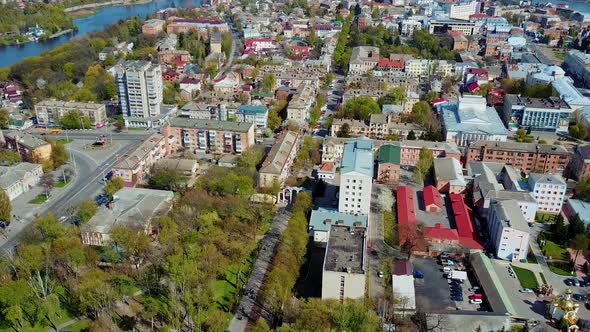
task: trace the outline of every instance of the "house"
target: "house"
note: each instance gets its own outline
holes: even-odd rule
[[[529,228],[516,201],[512,200],[505,200],[503,201],[496,201],[492,202],[488,219],[488,232],[490,235],[490,239],[495,249],[495,253],[496,258],[517,262],[522,260],[526,261],[529,247]]]
[[[186,76],[179,82],[179,87],[181,91],[184,91],[191,95],[201,90],[201,82],[199,79],[193,78]]]
[[[317,173],[318,179],[325,180],[329,180],[334,179],[335,175],[335,166],[333,162],[325,162],[318,168]]]
[[[142,27],[142,33],[146,35],[149,35],[156,36],[163,32],[164,30],[164,24],[167,23],[163,20],[157,19],[150,19],[145,21]]]
[[[40,162],[52,159],[51,158],[52,147],[49,143],[30,134],[13,131],[4,131],[3,134],[4,140],[4,144],[6,148],[20,153],[23,160],[30,162]]]
[[[368,215],[356,214],[342,213],[332,209],[319,208],[311,211],[309,226],[310,235],[315,243],[321,245],[325,245],[328,241],[331,226],[342,226],[354,228],[362,228],[366,229],[368,224]]]
[[[426,212],[433,213],[441,213],[443,206],[441,196],[438,190],[432,185],[429,185],[423,188],[423,195],[424,205]]]
[[[390,185],[399,183],[400,173],[401,149],[399,146],[393,145],[383,145],[379,150],[378,166],[377,175],[377,182]]]
[[[132,227],[148,234],[152,234],[152,219],[160,215],[167,213],[172,206],[172,201],[175,194],[171,191],[158,190],[138,188],[123,188],[113,195],[113,201],[107,206],[101,206],[93,217],[85,224],[80,227],[80,232],[83,245],[104,246],[111,242],[111,236],[113,228],[118,227]]]
[[[369,214],[370,210],[371,194],[373,171],[373,141],[361,135],[358,139],[345,143],[344,148],[340,171],[341,175],[340,180],[339,212],[358,214]]]
[[[28,191],[38,184],[43,173],[42,166],[38,164],[34,164],[26,162],[22,162],[12,166],[0,166],[0,189],[6,193],[11,201],[13,200],[23,193]]]
[[[259,173],[259,187],[266,188],[274,187],[275,183],[282,186],[290,174],[292,164],[296,156],[299,146],[300,135],[298,133],[291,131],[285,131],[279,135],[279,136],[261,166]]]
[[[231,72],[229,74],[223,75],[217,79],[212,81],[214,90],[217,92],[232,93],[236,93],[239,91],[240,83],[239,75],[235,73]]]
[[[199,165],[196,160],[188,159],[179,159],[163,158],[157,160],[153,166],[153,169],[156,171],[164,170],[166,169],[175,171],[182,176],[188,179],[195,177],[199,168]]]
[[[462,173],[462,167],[459,161],[454,158],[440,158],[434,160],[434,171],[437,191],[447,193],[461,193],[465,191],[467,184]]]
[[[322,300],[327,299],[359,299],[364,297],[365,293],[366,273],[365,268],[365,250],[366,246],[365,239],[365,229],[345,226],[332,225],[329,232],[329,236],[324,258],[322,278]]]

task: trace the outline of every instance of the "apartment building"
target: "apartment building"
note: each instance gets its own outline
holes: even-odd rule
[[[290,65],[285,65],[279,66],[269,65],[265,65],[259,68],[255,81],[258,84],[262,83],[265,73],[273,73],[276,79],[277,85],[281,86],[282,85],[292,87],[298,87],[303,83],[311,87],[315,92],[320,87],[320,78],[325,77],[326,72],[323,68],[315,66],[309,66],[302,64],[294,64]]]
[[[43,174],[42,165],[25,162],[22,162],[12,166],[0,166],[0,189],[6,193],[11,201],[13,200],[25,192],[27,192],[38,184]]]
[[[287,107],[287,120],[294,121],[299,124],[305,124],[309,118],[309,113],[314,102],[315,98],[315,89],[311,86],[307,84],[303,83],[298,86],[297,91],[292,97]]]
[[[444,77],[449,77],[453,75],[454,71],[454,65],[446,60],[438,60],[416,59],[409,59],[406,63],[405,71],[410,74],[414,76],[421,77],[436,74],[440,75]]]
[[[365,293],[366,274],[365,267],[365,229],[356,227],[349,227],[336,225],[332,225],[330,229],[328,242],[326,248],[323,266],[322,281],[322,299],[334,299],[342,301],[345,299],[356,299],[363,298]]]
[[[471,1],[469,2],[457,3],[449,5],[449,18],[454,19],[465,21],[470,21],[470,16],[480,12],[479,11],[482,4],[478,1]]]
[[[570,160],[570,154],[563,146],[548,144],[505,142],[490,141],[479,141],[469,145],[466,154],[466,165],[473,161],[485,161],[502,163],[511,166],[520,171],[527,173],[545,173],[560,174],[564,171]]]
[[[0,140],[0,145],[4,145],[7,149],[19,152],[23,160],[34,163],[41,163],[39,162],[50,160],[52,149],[51,144],[30,134],[16,131],[3,131],[3,135],[0,136],[4,140]]]
[[[186,33],[193,31],[197,33],[200,39],[208,40],[211,33],[216,32],[229,32],[229,26],[224,20],[216,18],[207,18],[203,17],[194,19],[190,19],[175,17],[169,17],[166,29],[167,34],[174,33],[176,34],[181,33]]]
[[[476,30],[476,22],[468,21],[457,20],[447,19],[431,19],[428,24],[428,29],[429,33],[434,34],[434,33],[441,34],[447,33],[450,31],[461,31],[465,35],[472,35]]]
[[[462,172],[462,167],[458,159],[452,158],[440,158],[434,160],[434,171],[437,191],[447,193],[461,193],[465,191],[467,184]]]
[[[528,188],[535,198],[538,204],[538,212],[556,214],[560,213],[564,201],[567,188],[565,180],[559,175],[549,174],[531,173],[528,178]]]
[[[72,102],[68,102],[49,99],[37,103],[34,107],[38,124],[42,126],[59,126],[59,119],[63,117],[63,115],[71,111],[77,111],[81,118],[89,117],[93,126],[97,128],[105,125],[107,121],[106,111],[106,107],[104,104],[94,103]]]
[[[565,101],[558,97],[538,98],[521,97],[520,95],[516,95],[506,94],[504,98],[504,108],[503,106],[504,119],[508,126],[514,128],[523,127],[543,131],[554,131],[567,132],[571,116],[574,111]]]
[[[163,97],[163,91],[162,72],[160,66],[146,61],[136,60],[132,61],[126,61],[114,66],[115,76],[118,92],[118,99],[124,116],[128,117],[143,118],[155,117],[160,114]]]
[[[371,193],[373,173],[373,141],[367,138],[362,136],[345,144],[342,158],[340,171],[341,175],[340,186],[339,206],[338,210],[342,212],[356,214],[369,214],[370,210]]]
[[[198,119],[189,119],[176,117],[170,119],[162,129],[162,134],[166,139],[166,154],[187,150],[196,153],[213,153],[217,154],[228,153],[240,153],[246,150],[255,144],[255,126],[253,123]]]
[[[564,61],[564,63],[568,72],[569,73],[577,79],[575,80],[587,87],[590,82],[590,55],[576,49],[570,49],[566,54]]]
[[[576,145],[574,149],[574,153],[572,165],[572,170],[573,168],[575,174],[578,179],[586,178],[590,176],[590,143],[585,145]]]
[[[266,188],[271,188],[276,182],[282,186],[290,174],[291,167],[296,156],[299,146],[300,136],[297,132],[289,131],[284,131],[278,136],[276,141],[261,166],[259,173],[259,187]]]
[[[358,136],[363,135],[378,139],[384,139],[388,135],[396,135],[401,139],[406,139],[411,131],[414,133],[415,137],[419,137],[427,132],[426,128],[420,125],[412,123],[404,123],[391,121],[396,116],[381,114],[373,114],[368,122],[358,120],[342,119],[334,119],[331,128],[331,135],[336,137],[344,124],[348,124],[351,136]]]
[[[142,33],[146,35],[149,35],[156,36],[163,32],[164,30],[164,26],[166,22],[164,20],[156,19],[150,19],[145,21],[144,25],[142,27]]]
[[[361,75],[368,72],[368,71],[373,70],[379,61],[379,48],[375,47],[367,46],[357,46],[352,49],[352,53],[351,58],[349,64],[349,75]]]
[[[317,246],[325,246],[329,240],[330,230],[332,225],[341,227],[360,228],[366,229],[368,224],[368,215],[355,215],[346,213],[342,213],[332,209],[320,208],[311,211],[309,226],[310,235]]]
[[[437,105],[438,111],[442,115],[443,129],[443,133],[447,142],[454,142],[460,146],[467,146],[474,142],[487,140],[503,142],[507,140],[507,131],[502,121],[493,107],[488,107],[484,97],[472,95],[465,95],[464,97],[460,97],[458,103],[453,103],[449,102]]]
[[[166,145],[164,136],[157,133],[154,133],[139,145],[139,146],[129,153],[114,166],[112,170],[114,176],[122,177],[127,187],[133,187],[139,184],[143,184],[147,183],[149,173],[152,166],[159,160],[166,156]]]
[[[373,76],[351,75],[347,76],[345,82],[346,90],[383,90],[387,94],[392,87],[403,86],[408,91],[418,91],[419,79],[410,73],[401,71],[392,71],[379,76]]]
[[[384,184],[392,185],[399,183],[400,175],[401,147],[394,145],[388,144],[380,147],[379,152],[378,161],[377,182]]]
[[[506,200],[504,201],[496,201],[492,202],[488,219],[488,232],[495,249],[495,256],[500,259],[516,262],[527,258],[530,234],[528,225],[523,216],[517,202],[512,200]]]

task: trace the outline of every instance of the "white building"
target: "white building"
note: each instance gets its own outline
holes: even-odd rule
[[[0,166],[0,190],[3,190],[8,196],[11,201],[23,193],[28,191],[37,185],[43,173],[42,166],[38,164],[34,164],[26,162],[22,162],[13,166]]]
[[[335,210],[322,208],[319,208],[311,211],[309,226],[310,235],[313,239],[315,243],[326,244],[329,238],[330,230],[333,225],[357,228],[367,228],[368,220],[368,215],[355,215],[346,213],[342,213]]]
[[[488,219],[488,229],[491,240],[495,248],[495,254],[497,258],[512,261],[518,261],[527,258],[529,241],[529,228],[524,218],[517,202],[512,200],[507,200],[503,201],[495,201],[491,203],[490,213]]]
[[[411,36],[415,30],[421,30],[422,28],[422,23],[416,20],[412,19],[405,19],[400,22],[400,31],[403,36]]]
[[[161,110],[161,106],[163,99],[163,91],[162,72],[160,66],[146,61],[141,61],[127,61],[116,65],[114,69],[118,92],[118,99],[124,116],[129,117],[146,118],[158,116]]]
[[[339,197],[339,211],[342,212],[356,214],[364,214],[368,215],[370,211],[370,206],[374,159],[372,150],[373,144],[372,140],[362,136],[357,139],[345,144],[341,164],[340,196]]]
[[[550,174],[531,173],[529,176],[528,181],[529,190],[535,198],[538,204],[538,212],[556,214],[560,213],[564,200],[567,186],[565,180],[560,175]]]
[[[296,156],[299,146],[300,135],[296,132],[290,131],[285,131],[279,135],[275,143],[263,162],[259,171],[259,187],[271,187],[276,183],[283,185],[288,176],[290,175],[291,167]]]
[[[336,299],[341,301],[348,298],[355,299],[363,298],[365,293],[365,284],[366,280],[365,267],[365,230],[362,228],[354,228],[343,226],[332,225],[330,229],[328,242],[326,248],[323,267],[322,280],[322,299]]]
[[[450,5],[449,14],[450,19],[456,19],[460,20],[469,21],[471,15],[478,13],[481,4],[477,1],[470,1],[472,2],[459,3]]]
[[[438,74],[444,77],[449,77],[453,75],[454,69],[454,65],[446,60],[438,60],[416,59],[411,59],[406,62],[405,69],[406,72],[414,76],[426,76],[434,74]]]
[[[567,51],[564,62],[567,67],[567,71],[571,74],[575,76],[582,84],[587,85],[590,83],[590,55],[575,49]]]
[[[416,310],[416,304],[415,289],[412,264],[409,260],[401,260],[396,262],[392,276],[392,287],[393,295],[396,300],[395,307],[398,311],[407,312]]]
[[[454,142],[460,146],[466,146],[474,142],[483,140],[494,141],[507,141],[507,131],[496,110],[492,107],[488,107],[484,97],[472,95],[467,95],[463,97],[460,97],[458,103],[446,103],[437,105],[438,111],[442,115],[443,123],[443,132],[447,142]]]
[[[349,74],[354,75],[358,75],[363,74],[373,69],[377,64],[379,60],[379,48],[375,47],[365,46],[357,46],[352,49],[351,59],[349,63]]]

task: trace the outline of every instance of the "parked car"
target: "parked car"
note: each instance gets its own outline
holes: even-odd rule
[[[588,285],[588,283],[583,279],[579,279],[580,287],[587,287]]]
[[[483,295],[481,294],[473,294],[469,296],[469,299],[481,299],[479,300],[483,299]]]
[[[446,266],[444,267],[443,267],[442,271],[445,273],[447,273],[453,270],[449,267],[447,266]]]
[[[523,293],[533,293],[533,290],[528,288],[523,288],[518,290],[520,291],[518,292]]]
[[[8,226],[7,225],[4,221],[0,220],[0,228],[4,229]]]
[[[416,278],[420,279],[424,278],[424,273],[422,271],[418,270],[414,271],[413,274],[414,278]]]
[[[384,274],[382,271],[379,271],[378,273],[378,277],[381,278],[383,278]]]
[[[459,302],[464,300],[462,296],[453,296],[450,298],[454,301],[459,301]]]
[[[573,280],[571,279],[566,279],[565,278],[564,283],[569,286],[573,285]]]
[[[478,286],[474,286],[468,289],[470,292],[475,292],[481,289],[480,288],[479,286]]]
[[[577,287],[580,287],[580,281],[577,279],[573,279],[573,285]]]
[[[483,303],[482,299],[471,299],[469,302],[472,304],[479,304]]]
[[[579,301],[586,301],[586,296],[581,294],[573,294],[573,296],[574,300]]]

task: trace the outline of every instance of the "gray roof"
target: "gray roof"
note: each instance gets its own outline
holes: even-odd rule
[[[494,199],[498,201],[508,200],[524,202],[535,203],[536,201],[532,193],[525,191],[515,191],[499,190],[497,191],[491,191],[488,196],[490,199]]]
[[[533,152],[556,154],[569,154],[565,147],[558,145],[548,144],[526,143],[511,142],[507,141],[506,142],[488,141],[479,141],[473,143],[468,147],[473,148],[480,148],[484,147],[488,149],[510,151],[517,151],[535,153]]]
[[[176,117],[169,120],[168,125],[172,127],[189,128],[193,128],[213,130],[220,130],[236,132],[248,132],[254,125],[254,123],[242,122],[236,122],[224,121],[201,119],[191,119]]]
[[[139,163],[145,160],[147,155],[153,151],[155,147],[163,141],[163,136],[157,133],[154,133],[148,138],[144,141],[126,157],[118,163],[114,168],[121,169],[132,169],[136,168]]]
[[[11,187],[15,184],[21,181],[37,168],[40,172],[41,165],[26,162],[22,162],[12,166],[0,166],[0,189],[7,189]]]
[[[525,232],[529,232],[529,228],[520,208],[518,202],[514,200],[500,200],[502,201],[492,202],[490,208],[495,210],[499,220],[503,225],[505,227],[509,227],[521,231]]]
[[[501,281],[495,271],[490,259],[482,252],[478,252],[470,254],[470,262],[477,276],[478,281],[485,292],[487,300],[493,312],[499,314],[515,315],[516,311],[513,306],[507,293]]]
[[[434,166],[436,181],[449,181],[453,185],[466,185],[461,166],[458,160],[454,158],[438,158],[434,160]]]
[[[372,149],[373,145],[372,140],[362,136],[350,142],[345,143],[341,164],[341,174],[356,172],[372,178],[373,176],[373,169],[374,161]]]
[[[165,158],[163,159],[157,160],[154,166],[157,169],[174,169],[183,172],[192,172],[193,168],[198,168],[198,164],[196,160],[186,159],[177,159]]]
[[[293,150],[297,148],[297,142],[299,137],[298,133],[290,131],[284,131],[273,146],[262,165],[259,173],[280,174],[287,163],[287,161]]]
[[[340,212],[332,209],[319,208],[316,210],[312,210],[309,225],[310,230],[317,231],[329,231],[331,225],[341,225],[351,227],[356,227],[367,228],[368,216],[360,214],[358,215]]]
[[[173,191],[158,190],[138,188],[130,188],[126,187],[118,191],[114,196],[111,209],[105,206],[100,207],[96,214],[86,224],[82,226],[82,231],[93,232],[97,232],[105,234],[109,234],[114,226],[130,226],[137,225],[145,227],[154,216],[166,212],[171,208],[174,195]]]
[[[460,98],[458,103],[446,103],[438,105],[439,112],[442,113],[445,130],[448,132],[455,132],[470,133],[492,135],[507,135],[507,131],[496,110],[492,107],[487,107],[485,98],[478,96],[472,96],[468,95]]]
[[[26,147],[31,149],[39,147],[45,145],[49,145],[49,143],[30,134],[22,132],[12,131],[4,131],[4,137],[14,140],[17,135],[19,139],[19,143]]]
[[[332,225],[330,231],[324,262],[324,271],[345,272],[360,274],[364,274],[363,258],[364,252],[364,238],[365,230],[362,228],[353,228],[345,226],[340,226]]]
[[[566,185],[566,183],[562,176],[553,174],[531,173],[529,175],[529,181],[533,181],[535,183],[550,183],[557,184]]]

